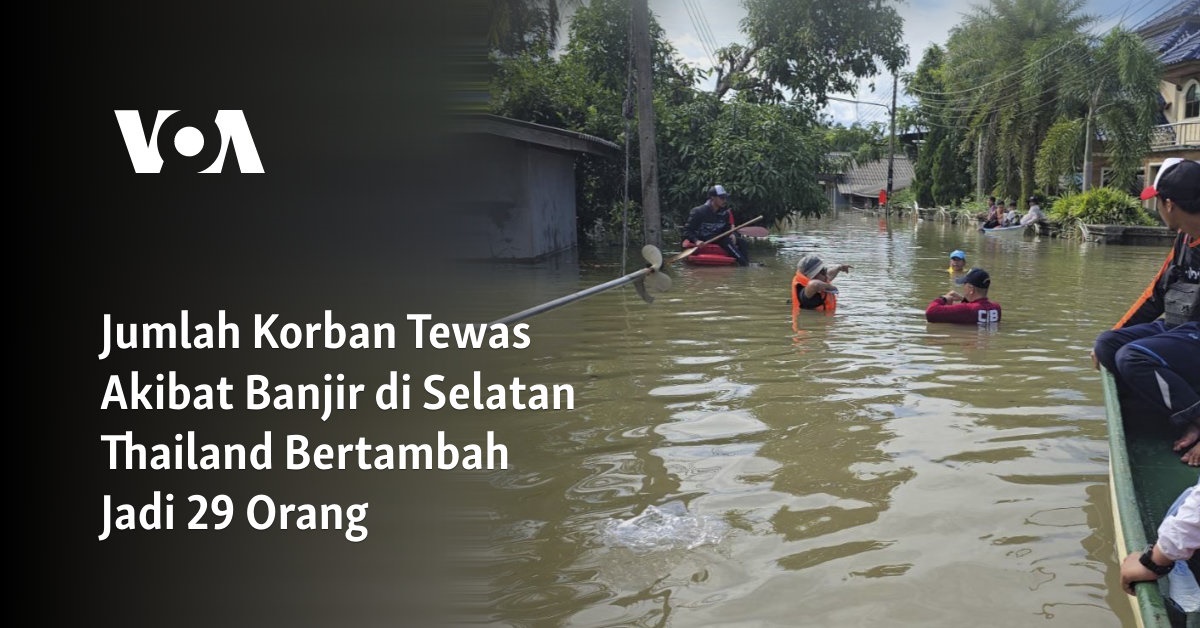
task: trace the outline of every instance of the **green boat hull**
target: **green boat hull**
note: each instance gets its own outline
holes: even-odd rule
[[[1136,417],[1135,404],[1127,402],[1124,413],[1116,384],[1111,373],[1102,368],[1101,372],[1106,408],[1110,454],[1110,492],[1117,531],[1117,557],[1120,561],[1130,552],[1141,551],[1155,538],[1164,515],[1182,492],[1196,483],[1198,470],[1181,463],[1180,455],[1172,451],[1171,445],[1178,436],[1164,419]],[[1140,625],[1156,628],[1196,625],[1199,620],[1193,612],[1189,618],[1169,608],[1164,596],[1169,594],[1167,578],[1163,578],[1157,583],[1143,583],[1135,586],[1136,598],[1130,598]]]

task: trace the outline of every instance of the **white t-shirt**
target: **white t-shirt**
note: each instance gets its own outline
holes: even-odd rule
[[[1030,207],[1030,208],[1027,214],[1021,219],[1020,224],[1025,225],[1041,220],[1046,219],[1039,205],[1035,204]]]
[[[1200,545],[1200,480],[1194,485],[1174,515],[1166,517],[1158,529],[1158,545],[1163,554],[1173,560],[1187,560]]]

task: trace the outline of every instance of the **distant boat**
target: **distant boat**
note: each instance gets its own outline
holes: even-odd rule
[[[1117,385],[1111,373],[1102,367],[1101,374],[1107,417],[1109,448],[1109,489],[1115,528],[1116,559],[1120,561],[1131,552],[1142,552],[1157,534],[1157,530],[1169,508],[1183,491],[1196,483],[1198,470],[1183,463],[1179,455],[1170,449],[1175,438],[1166,420],[1141,416],[1123,417]],[[1170,576],[1157,581],[1135,585],[1136,597],[1128,596],[1139,626],[1169,628],[1173,626],[1192,626],[1199,617],[1187,617],[1166,599],[1170,594]],[[1131,403],[1128,408],[1138,408]]]
[[[981,228],[980,231],[987,235],[997,237],[1010,237],[1022,235],[1029,225],[1012,225],[1014,226],[987,228]]]

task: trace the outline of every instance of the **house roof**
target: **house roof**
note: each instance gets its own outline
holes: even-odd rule
[[[873,198],[878,197],[880,190],[886,189],[887,181],[888,159],[883,159],[856,165],[847,171],[839,181],[837,185],[839,194]],[[909,187],[914,177],[913,167],[906,155],[896,154],[893,160],[893,192]]]
[[[1197,29],[1181,38],[1177,43],[1165,51],[1160,56],[1160,61],[1165,65],[1173,65],[1189,61],[1193,61],[1200,60],[1200,28]]]
[[[1136,31],[1153,51],[1159,53],[1159,59],[1165,65],[1173,65],[1189,61],[1200,61],[1200,0],[1182,0],[1176,4],[1163,10],[1138,27]]]
[[[594,136],[559,128],[490,114],[476,113],[463,113],[456,116],[456,124],[452,129],[458,132],[494,135],[524,142],[567,151],[589,153],[607,157],[617,157],[622,149],[617,144]]]

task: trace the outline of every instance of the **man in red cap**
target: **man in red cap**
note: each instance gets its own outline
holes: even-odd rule
[[[1172,446],[1190,466],[1200,466],[1200,247],[1200,163],[1188,159],[1171,158],[1164,161],[1153,184],[1140,193],[1143,200],[1155,199],[1158,212],[1166,226],[1179,232],[1165,262],[1151,283],[1113,328],[1097,337],[1092,354],[1093,360],[1110,371],[1121,386],[1167,418],[1182,434]]]

